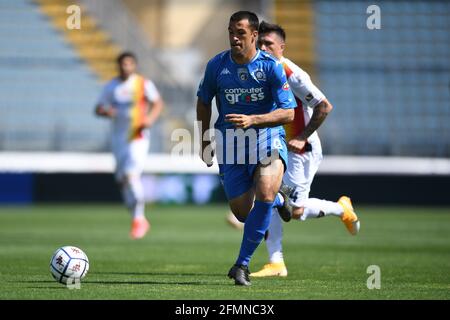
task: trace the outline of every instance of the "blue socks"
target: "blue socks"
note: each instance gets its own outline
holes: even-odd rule
[[[243,238],[238,259],[236,261],[236,265],[248,265],[251,258],[254,252],[264,237],[264,235],[268,228],[270,223],[272,208],[275,204],[271,202],[263,202],[256,199],[254,205],[245,222]]]

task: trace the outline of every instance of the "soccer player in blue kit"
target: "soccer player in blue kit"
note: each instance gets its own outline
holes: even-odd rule
[[[272,207],[282,207],[286,205],[285,196],[279,192],[284,171],[287,164],[287,150],[283,125],[292,121],[294,117],[295,99],[289,87],[283,66],[275,58],[256,48],[259,22],[255,14],[248,11],[238,11],[230,17],[228,30],[231,49],[218,54],[208,62],[204,77],[201,81],[197,95],[197,118],[201,126],[201,158],[208,166],[212,166],[212,155],[215,151],[218,161],[221,180],[232,212],[240,221],[245,222],[243,237],[238,258],[227,275],[234,279],[236,285],[250,285],[248,265],[254,252],[262,240],[270,222]],[[215,125],[215,150],[212,150],[210,132],[211,104],[215,97],[219,115]]]

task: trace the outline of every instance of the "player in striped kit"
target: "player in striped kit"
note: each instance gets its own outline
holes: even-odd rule
[[[308,74],[288,59],[282,56],[285,45],[285,31],[278,25],[261,22],[259,29],[258,45],[260,49],[269,53],[276,57],[283,65],[290,87],[294,94],[298,106],[295,110],[295,116],[294,121],[285,125],[286,139],[288,146],[288,168],[283,178],[283,183],[289,187],[291,203],[293,207],[292,218],[303,221],[310,218],[316,218],[331,215],[338,216],[352,235],[356,235],[359,230],[359,221],[353,209],[350,198],[343,196],[336,202],[313,198],[309,198],[310,187],[322,159],[322,150],[320,141],[316,131],[325,119],[328,113],[332,110],[332,106],[321,91],[313,84]],[[266,243],[269,255],[269,262],[261,270],[250,275],[254,277],[279,276],[287,276],[287,269],[285,265],[282,250],[282,223],[279,215],[273,212],[271,222],[267,234]]]
[[[119,76],[107,83],[102,92],[96,107],[95,112],[98,116],[110,118],[113,123],[111,144],[116,164],[115,177],[121,189],[124,201],[132,216],[132,223],[130,235],[132,239],[140,239],[149,231],[150,225],[145,216],[145,206],[141,176],[144,164],[149,148],[150,128],[159,117],[163,107],[163,101],[153,82],[136,73],[137,58],[132,52],[123,52],[117,59],[119,70]]]

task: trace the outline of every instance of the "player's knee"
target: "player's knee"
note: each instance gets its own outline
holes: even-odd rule
[[[124,177],[119,177],[121,178],[116,178],[116,182],[118,186],[122,188],[126,186],[126,182]]]
[[[118,179],[119,183],[124,186],[128,185],[130,182],[130,177],[128,175],[124,175],[119,178],[121,179]]]
[[[302,207],[294,207],[293,211],[292,212],[292,218],[295,219],[300,219],[300,218],[302,215],[304,211],[304,208]]]
[[[275,198],[274,196],[263,196],[258,199],[258,200],[263,202],[270,203],[274,202]]]
[[[125,176],[125,183],[129,185],[136,185],[141,183],[140,180],[140,176],[136,174],[129,174]]]
[[[263,202],[272,202],[275,200],[276,192],[273,191],[272,188],[268,187],[262,187],[264,188],[260,188],[257,192],[256,199]]]

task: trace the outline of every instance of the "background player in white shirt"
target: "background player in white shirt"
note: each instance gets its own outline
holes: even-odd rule
[[[332,106],[321,91],[313,84],[308,74],[291,61],[283,57],[286,36],[284,30],[278,25],[261,22],[259,29],[259,35],[258,44],[259,48],[271,54],[281,61],[284,67],[290,87],[296,97],[298,108],[296,108],[294,121],[285,126],[288,149],[288,168],[283,178],[283,183],[289,187],[291,203],[293,207],[292,218],[303,221],[309,218],[315,218],[330,215],[339,216],[351,234],[356,235],[359,230],[359,222],[351,203],[350,198],[343,196],[336,202],[327,201],[309,197],[310,187],[322,159],[322,150],[320,141],[316,131],[325,119],[328,113],[332,110]],[[287,269],[284,262],[282,250],[282,222],[280,216],[274,212],[272,217],[267,236],[266,243],[269,255],[269,262],[261,270],[250,275],[254,277],[277,276],[287,276]]]
[[[149,129],[160,116],[163,106],[163,101],[152,81],[136,73],[137,58],[132,52],[123,52],[117,59],[119,70],[119,76],[113,79],[104,87],[95,110],[96,115],[112,119],[113,125],[111,144],[116,164],[115,177],[120,186],[125,204],[132,214],[131,238],[136,239],[142,238],[151,227],[145,216],[145,206],[141,176],[149,147]]]

